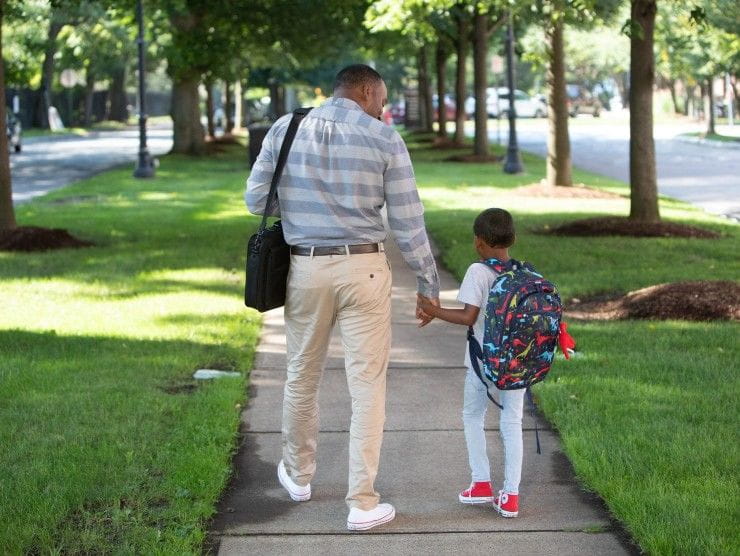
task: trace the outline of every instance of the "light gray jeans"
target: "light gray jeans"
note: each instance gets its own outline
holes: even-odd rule
[[[491,405],[495,411],[500,413],[499,426],[504,448],[504,478],[503,489],[506,493],[517,494],[521,477],[523,447],[522,440],[522,420],[525,389],[502,391],[497,390],[494,385],[490,385],[490,390],[495,398],[498,393],[498,400],[505,409],[501,410],[490,402],[486,394],[486,388],[472,369],[468,368],[465,381],[464,392],[463,422],[469,462],[473,482],[483,482],[490,481],[490,466],[487,452],[485,432],[485,417],[488,406]]]

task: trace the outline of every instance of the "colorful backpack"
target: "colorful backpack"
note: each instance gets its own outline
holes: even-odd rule
[[[574,344],[562,322],[562,304],[556,287],[535,270],[530,264],[512,259],[506,262],[492,258],[481,261],[498,274],[491,287],[485,313],[483,345],[479,345],[473,334],[473,328],[469,328],[468,334],[471,363],[479,377],[485,382],[478,366],[478,360],[482,361],[484,376],[500,390],[527,388],[544,379],[550,369],[559,339],[566,358]]]

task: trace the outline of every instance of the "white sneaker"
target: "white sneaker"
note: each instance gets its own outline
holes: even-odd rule
[[[374,509],[365,511],[358,508],[352,508],[349,513],[347,521],[347,528],[350,530],[367,530],[372,528],[392,521],[395,517],[395,508],[390,504],[384,503],[377,505]]]
[[[280,483],[289,494],[292,500],[297,501],[308,501],[311,497],[311,489],[310,484],[305,486],[300,486],[293,482],[285,468],[283,460],[281,460],[278,465],[278,478]]]

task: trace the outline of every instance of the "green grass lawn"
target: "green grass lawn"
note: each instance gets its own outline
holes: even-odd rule
[[[705,139],[716,141],[732,143],[740,143],[740,137],[735,136],[731,136],[714,133],[715,134],[708,134],[704,132],[694,132],[690,133],[682,134],[683,136],[690,137]]]
[[[97,247],[40,254],[0,254],[0,447],[0,546],[7,553],[199,553],[208,520],[228,478],[244,390],[259,328],[259,315],[241,306],[244,242],[260,220],[247,216],[240,198],[247,172],[245,149],[235,148],[208,160],[165,156],[154,180],[133,180],[130,167],[106,173],[18,207],[20,224],[66,228]],[[585,485],[599,493],[644,549],[651,553],[733,553],[740,544],[736,530],[738,489],[738,324],[625,321],[571,323],[581,356],[556,366],[550,379],[535,389],[541,408],[558,429],[567,452]],[[429,228],[442,252],[440,261],[460,277],[474,257],[471,223],[482,207],[503,206],[517,218],[519,237],[512,255],[529,260],[560,286],[564,299],[600,292],[627,291],[660,282],[690,279],[738,279],[738,226],[671,200],[662,200],[662,217],[711,228],[725,234],[721,240],[598,238],[555,238],[537,232],[572,219],[605,214],[628,214],[628,199],[554,200],[515,197],[514,187],[538,181],[545,171],[542,159],[525,155],[526,175],[505,176],[498,165],[442,163],[443,153],[411,145]],[[243,377],[196,385],[190,377],[197,368],[237,369]],[[576,171],[576,180],[627,195],[625,184]]]
[[[204,160],[165,156],[154,180],[135,180],[130,166],[108,172],[17,208],[19,224],[66,228],[78,237],[95,242],[96,247],[36,254],[0,253],[0,447],[0,553],[108,553],[167,554],[198,553],[217,500],[230,474],[240,412],[260,324],[260,315],[242,306],[244,240],[260,221],[246,215],[241,194],[247,170],[245,149],[240,147]],[[242,376],[197,385],[191,375],[199,368],[237,370]]]
[[[34,128],[28,128],[22,130],[22,138],[43,137],[53,137],[76,136],[85,136],[89,133],[85,128],[75,127],[69,127],[58,131],[53,131],[48,129]]]
[[[139,123],[132,118],[129,123],[125,123],[116,121],[103,121],[94,123],[91,127],[87,128],[79,127],[66,127],[65,129],[57,131],[52,131],[48,129],[34,128],[27,128],[22,131],[22,136],[26,138],[41,137],[87,136],[90,132],[103,131],[116,131],[128,129],[132,126]],[[158,116],[156,120],[164,122],[172,120],[168,115],[166,120]],[[151,117],[148,122],[152,124]]]
[[[548,380],[534,389],[540,407],[560,433],[566,451],[584,485],[600,494],[615,517],[622,522],[645,551],[652,554],[736,554],[740,543],[737,525],[740,520],[740,472],[737,363],[740,358],[738,323],[693,323],[678,321],[621,321],[617,322],[572,322],[569,328],[578,342],[579,356],[567,362],[558,362]],[[412,144],[416,175],[425,205],[427,225],[441,252],[441,261],[461,280],[468,265],[476,259],[472,243],[472,222],[481,209],[497,205],[513,213],[519,234],[511,256],[529,261],[558,285],[565,301],[573,297],[606,292],[625,292],[661,282],[703,279],[739,279],[740,226],[714,217],[679,202],[665,199],[661,203],[662,218],[717,230],[725,235],[719,240],[608,237],[568,238],[543,235],[537,231],[572,220],[599,215],[627,215],[630,209],[626,184],[576,171],[575,180],[626,195],[623,199],[574,200],[515,197],[512,188],[535,182],[544,175],[543,159],[524,154],[525,174],[515,176],[503,175],[499,165],[464,164],[439,161],[450,154]]]

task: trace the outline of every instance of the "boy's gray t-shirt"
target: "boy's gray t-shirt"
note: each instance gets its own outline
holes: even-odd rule
[[[463,303],[479,307],[480,309],[478,317],[473,327],[475,337],[481,345],[483,338],[485,314],[486,305],[488,300],[489,292],[495,279],[498,274],[492,269],[486,265],[481,263],[473,263],[467,270],[460,287],[457,300]],[[470,358],[468,347],[466,341],[464,364],[469,368],[471,367]]]

